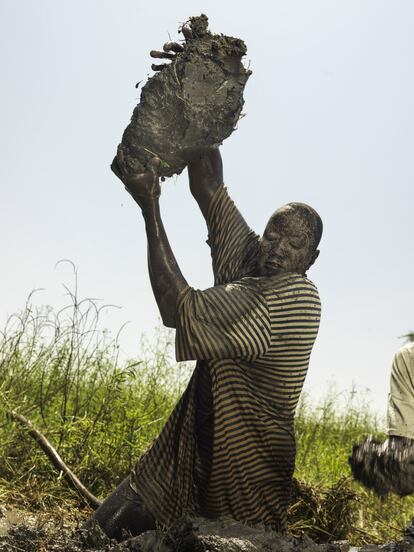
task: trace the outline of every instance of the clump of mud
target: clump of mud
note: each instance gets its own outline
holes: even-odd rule
[[[161,176],[170,176],[181,173],[187,163],[189,151],[194,149],[217,146],[232,133],[239,119],[244,102],[243,97],[244,87],[251,72],[244,67],[241,59],[246,53],[245,43],[240,39],[222,35],[212,34],[208,29],[208,17],[203,15],[190,18],[190,25],[184,29],[186,38],[181,52],[177,52],[170,63],[148,80],[141,92],[140,102],[134,110],[130,123],[124,132],[120,147],[124,155],[127,169],[132,172],[145,172],[149,160],[156,155],[161,159],[161,166],[158,171]]]
[[[400,437],[392,437],[384,442],[380,442],[368,437],[363,442],[354,445],[349,461],[354,478],[379,496],[384,498],[391,492],[401,496],[405,496],[414,493],[414,440]]]

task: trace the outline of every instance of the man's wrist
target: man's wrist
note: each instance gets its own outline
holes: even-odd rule
[[[135,200],[140,207],[144,219],[150,218],[155,215],[159,214],[159,197],[142,197],[136,198],[134,197]]]
[[[153,210],[155,206],[159,204],[159,196],[143,196],[139,195],[131,194],[135,202],[136,202],[143,212],[145,211],[149,211]]]

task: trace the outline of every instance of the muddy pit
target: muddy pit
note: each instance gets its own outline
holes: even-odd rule
[[[155,552],[279,552],[372,552],[377,551],[414,552],[414,543],[405,542],[383,545],[366,545],[359,548],[351,546],[345,542],[318,544],[305,536],[298,538],[287,536],[281,536],[271,531],[249,527],[241,523],[229,520],[212,521],[197,519],[179,522],[168,531],[149,531],[137,537],[124,540],[121,544],[110,540],[97,528],[87,531],[80,529],[82,523],[78,520],[62,518],[58,519],[37,518],[32,514],[16,511],[7,511],[3,509],[0,521],[0,552]]]
[[[151,77],[142,89],[139,103],[134,110],[130,123],[124,131],[120,147],[123,153],[127,169],[131,172],[143,172],[147,167],[148,161],[156,155],[161,159],[161,166],[158,171],[161,176],[170,176],[181,173],[187,163],[190,152],[201,148],[217,146],[233,132],[240,117],[244,101],[243,93],[246,82],[251,73],[242,63],[242,58],[246,53],[245,43],[240,39],[222,35],[212,34],[208,29],[208,18],[204,15],[191,18],[183,30],[187,38],[181,43],[182,51],[169,54],[174,59],[161,70]]]

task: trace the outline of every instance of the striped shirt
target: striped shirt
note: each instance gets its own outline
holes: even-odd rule
[[[180,295],[177,308],[176,355],[178,361],[197,360],[197,364],[187,388],[158,437],[137,463],[132,473],[131,485],[157,520],[165,526],[183,515],[201,515],[212,518],[227,516],[252,524],[261,523],[284,531],[295,459],[294,414],[307,371],[311,352],[319,328],[320,302],[316,287],[303,275],[291,273],[273,277],[254,277],[260,238],[250,229],[222,185],[213,198],[207,219],[215,282],[214,287],[201,291],[186,287]]]

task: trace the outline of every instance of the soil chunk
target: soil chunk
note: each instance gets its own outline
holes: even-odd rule
[[[379,496],[384,498],[390,493],[394,493],[402,497],[414,493],[414,440],[402,437],[392,437],[383,442],[377,441],[368,436],[363,442],[354,445],[349,461],[354,478]]]
[[[148,162],[155,154],[161,159],[160,176],[169,176],[181,173],[186,165],[189,151],[202,147],[217,146],[232,133],[239,119],[244,102],[243,97],[244,88],[251,71],[247,70],[241,61],[247,50],[244,42],[240,39],[222,35],[212,34],[208,29],[208,17],[203,14],[197,17],[191,17],[189,26],[184,26],[181,30],[186,38],[181,52],[179,47],[173,48],[174,56],[167,53],[163,56],[173,60],[148,80],[141,92],[140,102],[134,110],[130,123],[123,133],[121,146],[128,169],[133,172],[143,172],[147,167]],[[153,57],[162,57],[156,52],[152,52]]]

